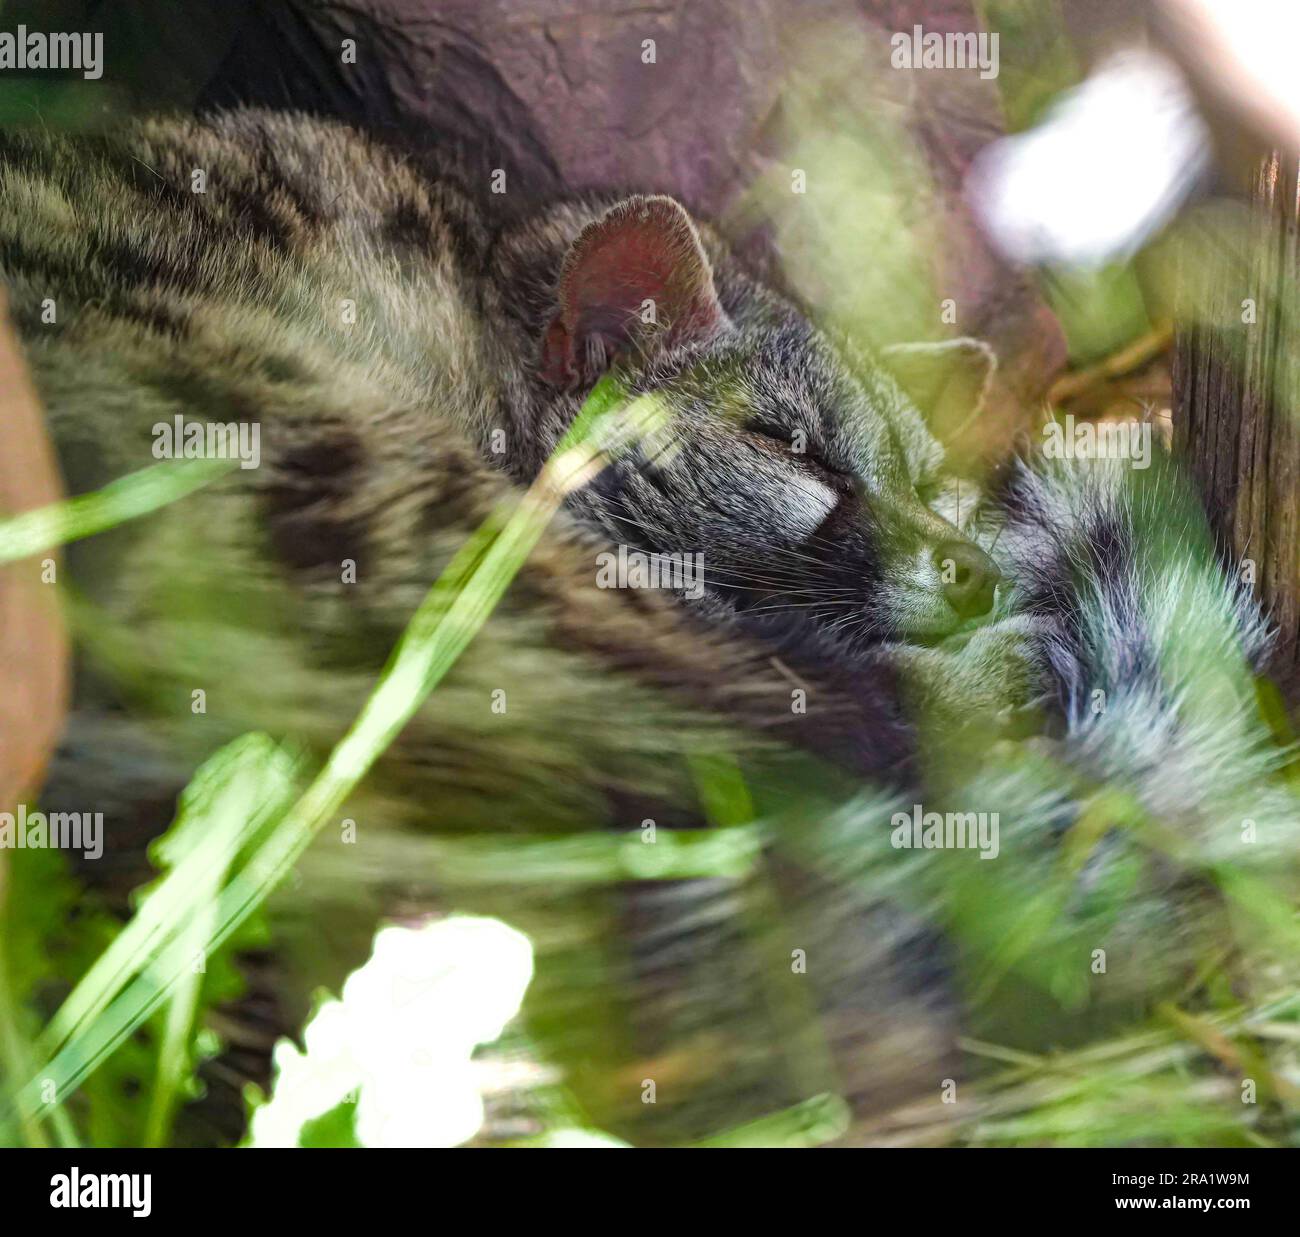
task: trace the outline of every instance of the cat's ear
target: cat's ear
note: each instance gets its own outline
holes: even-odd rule
[[[558,284],[558,307],[544,336],[539,371],[546,382],[569,390],[592,385],[622,352],[711,339],[725,323],[710,265],[688,213],[673,198],[636,196],[618,203],[580,233],[564,260]]]
[[[881,357],[900,385],[924,415],[936,437],[946,441],[960,433],[984,409],[997,369],[997,355],[987,342],[971,337],[958,337],[943,341],[894,344],[881,350]]]

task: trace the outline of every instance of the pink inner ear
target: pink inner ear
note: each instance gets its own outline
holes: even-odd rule
[[[709,338],[720,325],[723,317],[707,260],[694,227],[683,208],[667,197],[638,197],[621,202],[581,233],[564,261],[559,290],[560,309],[549,328],[543,346],[541,377],[559,386],[599,377],[585,372],[590,355],[613,355],[635,336],[648,340],[658,331],[671,342]],[[646,300],[654,303],[656,325],[643,324],[641,317]],[[592,350],[587,343],[598,335],[605,346]]]
[[[601,317],[606,321],[639,312],[643,301],[653,299],[661,316],[670,317],[670,296],[676,301],[693,294],[689,279],[679,275],[674,286],[674,255],[667,236],[637,221],[626,223],[603,234],[580,252],[565,290],[568,299],[579,315]]]

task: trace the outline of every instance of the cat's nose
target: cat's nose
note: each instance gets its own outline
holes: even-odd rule
[[[992,608],[996,587],[1001,575],[991,557],[971,542],[954,540],[941,544],[934,552],[934,562],[943,582],[942,589],[945,598],[956,613],[963,618],[975,617],[986,613]]]

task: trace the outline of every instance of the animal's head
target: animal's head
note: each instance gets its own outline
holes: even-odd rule
[[[784,301],[735,271],[719,248],[713,262],[686,211],[668,197],[636,197],[618,204],[581,232],[567,254],[558,283],[558,304],[542,342],[541,373],[550,386],[581,395],[612,365],[633,393],[659,393],[671,420],[669,440],[619,459],[575,501],[578,512],[620,543],[658,554],[701,553],[706,588],[740,612],[801,616],[851,643],[888,638],[935,640],[991,610],[998,575],[990,559],[934,508],[943,486],[943,452],[913,399],[880,363],[817,328]],[[987,354],[977,355],[987,377]]]

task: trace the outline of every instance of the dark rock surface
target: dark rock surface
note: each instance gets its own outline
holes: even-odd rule
[[[1003,363],[989,414],[965,436],[977,454],[1001,447],[1030,414],[1064,360],[1064,343],[1053,316],[1017,271],[988,248],[960,197],[961,180],[975,153],[1002,130],[997,83],[974,70],[894,70],[889,35],[921,24],[930,32],[979,30],[971,0],[28,0],[6,7],[11,22],[27,20],[34,28],[106,31],[104,86],[117,87],[136,108],[259,105],[298,108],[345,119],[411,145],[456,147],[472,177],[487,181],[493,169],[506,170],[508,211],[571,190],[652,189],[675,196],[714,219],[756,260],[776,259],[777,277],[820,309],[849,286],[888,304],[864,332],[878,343],[956,333],[986,337]],[[828,187],[828,174],[808,149],[827,136],[844,140],[830,153],[829,180],[855,170],[881,216],[908,233],[921,261],[894,254],[895,236],[876,232],[881,259],[841,257],[816,212],[790,202],[788,169],[807,164],[810,202],[819,188],[844,201],[843,186]],[[913,170],[873,163],[900,133],[908,136]],[[939,302],[956,302],[955,324],[940,322]],[[355,40],[355,63],[344,63],[344,40]]]

